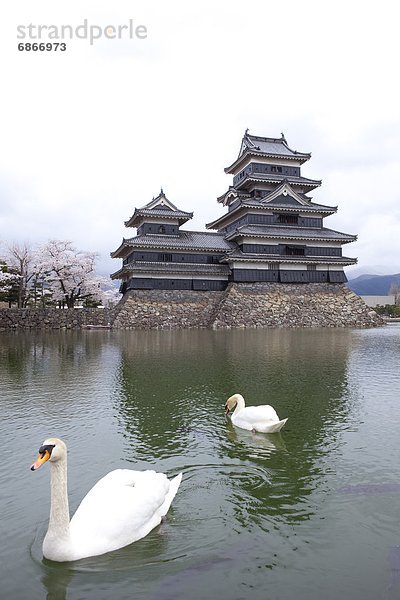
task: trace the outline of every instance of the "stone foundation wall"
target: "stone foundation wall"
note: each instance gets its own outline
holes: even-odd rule
[[[223,292],[215,291],[209,292],[182,290],[137,290],[128,292],[114,309],[78,309],[68,310],[46,309],[0,309],[0,329],[76,329],[107,326],[118,329],[246,328],[251,327],[373,327],[383,325],[384,321],[355,294],[342,284],[315,284],[233,283]]]
[[[268,283],[234,284],[230,285],[213,323],[213,328],[276,327],[377,327],[384,323],[380,316],[368,307],[362,299],[342,284],[309,283],[301,285]]]
[[[212,291],[208,292],[184,290],[134,290],[127,293],[116,308],[117,314],[114,321],[114,327],[124,329],[166,329],[205,328],[210,327],[220,304],[226,292],[220,291]]]
[[[53,308],[43,309],[20,309],[13,308],[9,309],[0,309],[0,329],[79,329],[92,326],[110,326],[114,318],[114,311],[107,309],[67,309],[61,310]]]

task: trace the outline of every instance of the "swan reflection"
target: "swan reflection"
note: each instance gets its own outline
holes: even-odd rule
[[[282,451],[287,451],[283,437],[281,433],[267,434],[254,433],[243,429],[236,428],[229,420],[226,424],[227,436],[232,443],[250,447],[253,455],[260,456],[269,456],[275,452]]]

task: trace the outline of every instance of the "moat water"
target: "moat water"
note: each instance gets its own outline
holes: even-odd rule
[[[400,599],[400,324],[367,330],[293,330],[117,332],[105,331],[33,333],[0,333],[0,392],[1,414],[0,513],[1,517],[0,598],[68,600],[188,600],[212,599],[227,600],[367,600]],[[88,490],[103,474],[115,468],[156,469],[171,475],[183,471],[184,479],[165,522],[143,539],[114,553],[62,565],[43,560],[41,548],[49,513],[49,465],[34,473],[28,470],[42,441],[50,435],[61,437],[68,443],[70,508],[72,513]],[[251,404],[272,403],[281,418],[289,417],[281,434],[262,435],[235,429],[224,415],[224,401],[237,391]]]

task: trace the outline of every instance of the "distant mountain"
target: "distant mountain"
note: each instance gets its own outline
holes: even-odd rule
[[[400,273],[397,274],[387,275],[364,274],[348,281],[347,286],[358,295],[377,295],[381,296],[388,295],[391,285],[394,283],[400,286]]]
[[[374,276],[390,275],[393,274],[394,269],[384,265],[357,265],[346,268],[346,272],[348,279],[356,279],[357,277],[365,275],[369,277]]]

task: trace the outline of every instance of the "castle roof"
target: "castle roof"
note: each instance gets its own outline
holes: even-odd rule
[[[211,251],[226,252],[232,250],[232,244],[226,241],[222,234],[218,233],[189,231],[180,230],[177,235],[154,234],[149,234],[138,236],[128,239],[124,239],[119,248],[110,255],[114,258],[121,257],[128,254],[135,248],[142,248],[159,250],[162,249],[194,251]]]
[[[355,241],[358,237],[355,235],[347,234],[324,228],[311,228],[287,226],[281,226],[245,225],[238,228],[227,235],[226,240],[231,241],[238,237],[258,237],[272,239],[292,239],[308,241],[332,241],[344,243]]]
[[[225,173],[234,173],[245,156],[249,155],[276,158],[285,158],[289,160],[296,160],[303,163],[311,157],[310,153],[299,152],[290,148],[283,134],[281,134],[281,138],[273,138],[250,135],[247,129],[243,137],[238,157],[229,167],[225,168]]]
[[[193,212],[188,212],[180,210],[166,197],[162,189],[161,190],[160,194],[143,207],[135,209],[134,213],[129,220],[125,222],[125,227],[135,227],[142,221],[142,217],[159,218],[171,220],[178,220],[179,224],[182,224],[189,220],[193,217]]]
[[[289,182],[285,181],[283,184],[260,198],[251,197],[237,192],[234,188],[230,188],[227,193],[227,201],[230,205],[230,211],[226,213],[214,221],[206,225],[207,228],[212,229],[221,228],[226,221],[231,221],[233,216],[249,209],[259,211],[264,211],[269,208],[276,212],[311,213],[322,213],[326,216],[333,214],[337,211],[337,207],[333,207],[325,205],[313,203],[310,198],[299,192],[293,189]]]
[[[293,183],[289,178],[285,177],[276,182],[281,184],[269,191],[257,190],[265,195],[258,197],[258,201],[269,202],[277,196],[287,195],[286,204],[290,201],[296,201],[300,204],[309,204],[316,207],[316,204],[310,202],[312,198],[306,195],[305,193],[295,190],[294,186],[296,182]],[[241,186],[230,186],[224,194],[217,198],[218,202],[224,205],[231,205],[235,200],[240,199],[245,202],[248,198],[251,202],[254,198],[250,193],[243,190],[237,189]],[[332,213],[336,211],[337,207],[332,209]],[[323,208],[325,205],[317,205]],[[325,206],[325,210],[331,207]],[[316,180],[315,183],[319,183]]]
[[[126,274],[136,273],[155,274],[178,275],[186,274],[190,275],[194,274],[198,275],[217,276],[228,276],[230,272],[229,266],[225,264],[176,263],[172,262],[162,263],[164,262],[136,261],[123,266],[116,272],[111,275],[111,279],[117,279]]]
[[[288,182],[293,185],[309,188],[310,191],[321,185],[322,181],[320,180],[315,180],[299,176],[292,176],[275,174],[263,173],[252,174],[248,172],[243,179],[235,184],[237,189],[239,189],[250,182],[257,183],[271,183],[278,184]]]
[[[266,205],[274,208],[286,211],[303,212],[310,212],[325,213],[330,215],[335,213],[338,207],[333,207],[309,202],[309,203],[301,205],[293,201],[293,198],[285,195],[281,195],[268,202],[263,202],[261,205],[264,209]],[[249,202],[245,202],[245,204],[250,204]]]
[[[265,254],[261,255],[258,253],[243,253],[240,249],[236,249],[225,256],[221,261],[225,263],[233,261],[250,262],[263,262],[290,263],[313,264],[319,264],[322,262],[325,264],[334,264],[342,266],[346,266],[356,264],[357,259],[343,256],[338,257],[334,256],[325,256],[322,258],[318,256],[298,256],[294,255],[292,256],[272,254],[271,255]]]

